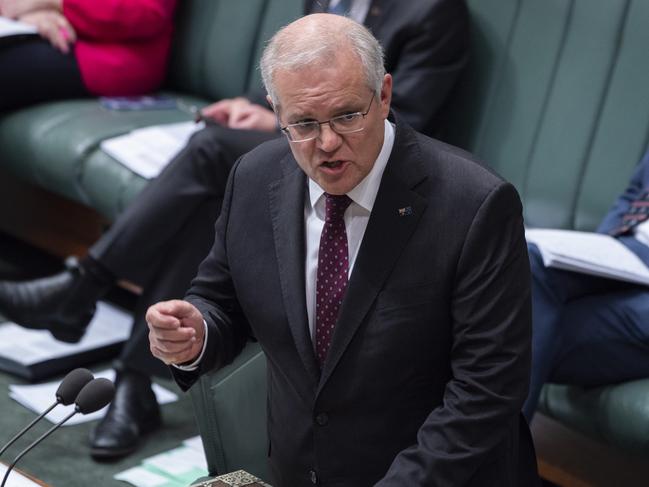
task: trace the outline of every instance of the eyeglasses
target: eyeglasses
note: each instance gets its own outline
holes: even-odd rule
[[[371,108],[375,95],[373,92],[368,108],[365,112],[357,112],[341,115],[322,122],[314,121],[308,121],[289,124],[284,127],[280,127],[281,131],[286,135],[291,142],[304,142],[315,139],[319,136],[321,129],[321,125],[328,123],[331,129],[338,134],[345,134],[359,132],[364,129],[364,121]]]

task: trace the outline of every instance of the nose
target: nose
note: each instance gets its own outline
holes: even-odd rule
[[[335,132],[328,123],[325,123],[320,126],[320,130],[319,134],[317,138],[318,148],[325,152],[332,152],[338,148],[341,145],[342,139],[341,135]]]

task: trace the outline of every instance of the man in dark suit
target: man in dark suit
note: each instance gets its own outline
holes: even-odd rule
[[[160,414],[150,387],[150,376],[168,373],[148,352],[147,328],[143,318],[146,308],[154,302],[183,296],[200,262],[211,248],[213,224],[219,213],[228,174],[236,159],[262,142],[280,136],[275,116],[268,107],[261,89],[245,98],[223,100],[203,110],[205,117],[216,120],[193,137],[187,146],[169,165],[156,180],[152,181],[93,247],[81,263],[56,276],[22,283],[0,283],[0,310],[26,326],[46,326],[59,338],[69,341],[79,340],[94,311],[95,303],[118,277],[138,284],[144,289],[136,307],[133,333],[115,366],[118,371],[117,394],[106,416],[93,433],[91,451],[95,457],[115,457],[133,452],[140,436],[160,426]],[[417,130],[434,131],[436,116],[465,62],[467,42],[467,12],[463,0],[423,0],[416,2],[400,2],[396,0],[342,0],[330,2],[306,2],[305,10],[343,9],[358,21],[366,23],[380,40],[386,51],[385,65],[394,78],[394,106]]]
[[[533,361],[529,396],[524,407],[525,416],[531,421],[536,409],[541,388],[546,381],[585,386],[598,386],[649,377],[649,362],[647,358],[649,339],[649,294],[645,286],[578,273],[546,268],[538,248],[531,243],[529,249],[533,279]],[[645,264],[649,264],[649,152],[639,164],[626,190],[617,200],[598,228],[598,232],[614,236],[636,254]]]
[[[179,384],[186,389],[203,373],[229,363],[252,337],[260,342],[268,362],[268,422],[271,483],[278,486],[332,485],[339,486],[533,486],[535,474],[526,423],[520,421],[520,409],[527,392],[530,352],[529,270],[519,198],[514,188],[461,151],[413,131],[399,115],[389,122],[393,78],[384,72],[380,45],[364,27],[342,17],[320,14],[299,19],[274,36],[262,57],[262,77],[286,139],[267,142],[241,158],[231,172],[213,247],[184,299],[158,303],[147,311],[152,353],[170,365]]]

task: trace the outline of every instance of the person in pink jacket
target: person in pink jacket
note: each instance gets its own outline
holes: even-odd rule
[[[41,37],[0,38],[0,113],[24,107],[39,102],[87,96],[126,96],[146,94],[158,88],[164,78],[173,29],[173,16],[177,0],[0,0],[0,15],[30,24],[37,28]]]

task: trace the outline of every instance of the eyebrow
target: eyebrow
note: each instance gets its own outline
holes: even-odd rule
[[[353,113],[362,112],[365,108],[359,106],[352,108],[350,107],[354,104],[350,103],[349,105],[343,107],[337,108],[332,111],[333,114],[331,118],[343,115],[347,113]],[[307,112],[299,113],[299,112],[287,118],[289,124],[298,123],[302,121],[318,121],[318,119],[312,115],[305,113]],[[360,101],[357,103],[360,105]]]

